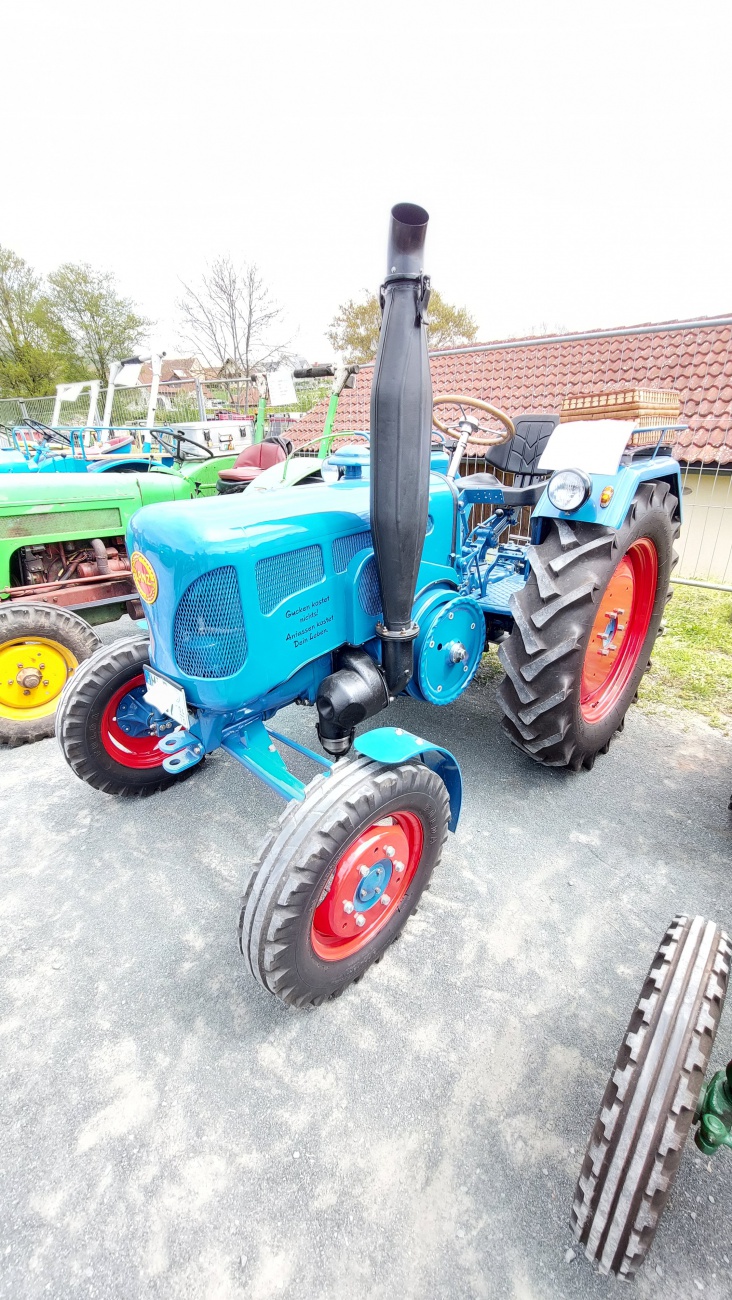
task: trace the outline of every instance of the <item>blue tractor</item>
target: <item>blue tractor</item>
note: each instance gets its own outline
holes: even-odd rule
[[[209,448],[180,431],[164,426],[87,426],[64,429],[27,417],[23,424],[4,431],[0,449],[0,473],[142,473],[161,466],[170,470],[192,455],[205,459],[214,459]],[[87,447],[87,440],[92,437],[93,447]]]
[[[424,322],[431,288],[422,268],[427,212],[402,203],[392,211],[381,333],[372,386],[370,434],[328,456],[322,481],[264,493],[146,507],[134,515],[127,538],[132,570],[146,614],[147,633],[100,649],[78,668],[63,694],[56,731],[72,770],[97,789],[120,795],[148,795],[190,775],[210,752],[221,747],[287,800],[287,807],[247,884],[240,919],[240,948],[255,978],[289,1005],[320,1004],[360,977],[396,938],[427,885],[460,811],[461,775],[453,754],[420,735],[387,725],[357,736],[356,729],[403,694],[437,705],[451,704],[471,684],[489,639],[497,642],[506,677],[498,692],[506,729],[514,743],[539,763],[588,769],[620,728],[649,660],[667,597],[681,498],[678,467],[655,432],[652,446],[630,446],[626,427],[578,429],[542,415],[513,420],[488,404],[450,393],[433,403]],[[297,744],[271,726],[276,713],[294,703],[314,707],[321,754]],[[509,488],[489,471],[459,478],[458,465],[468,444],[484,443],[488,463],[515,476]],[[290,747],[311,758],[323,771],[305,787],[282,757]],[[529,544],[501,541],[526,507],[532,507]],[[475,523],[476,506],[488,507],[487,518]]]

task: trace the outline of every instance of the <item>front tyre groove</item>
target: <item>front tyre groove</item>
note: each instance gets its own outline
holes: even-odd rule
[[[697,1105],[726,994],[732,950],[729,939],[713,922],[678,915],[669,927],[654,958],[613,1069],[587,1149],[578,1182],[571,1217],[572,1226],[589,1259],[598,1262],[601,1272],[631,1278],[647,1254],[672,1186]]]
[[[591,768],[598,753],[605,753],[614,734],[620,730],[650,657],[669,595],[670,575],[675,562],[673,543],[678,533],[678,502],[665,482],[642,483],[618,532],[592,524],[550,520],[545,541],[528,549],[531,572],[524,589],[511,599],[514,628],[497,652],[506,675],[497,692],[504,728],[513,742],[536,761],[546,765]],[[618,617],[606,651],[600,633],[605,621],[609,595],[624,581],[630,584],[633,627],[629,630]],[[594,656],[595,664],[622,665],[622,669],[587,698],[588,669],[594,646],[607,660]],[[643,632],[639,632],[638,602],[646,604]]]
[[[311,783],[303,803],[289,805],[280,820],[280,830],[265,843],[259,863],[249,880],[243,900],[239,926],[240,947],[252,974],[270,991],[287,1004],[299,1007],[319,1004],[340,994],[349,984],[356,982],[398,936],[428,883],[446,838],[449,811],[447,792],[439,777],[418,760],[387,768],[362,756]],[[400,817],[406,826],[420,826],[414,841],[414,860],[396,866],[382,895],[387,900],[382,912],[380,897],[363,911],[362,942],[354,925],[361,903],[357,898],[355,914],[344,886],[338,894],[339,882],[348,882],[354,867],[348,854],[373,834],[398,843]],[[318,917],[330,900],[349,937],[341,939],[340,933],[323,934]],[[380,849],[371,864],[377,873],[380,861],[389,866]],[[339,911],[345,902],[350,910]]]

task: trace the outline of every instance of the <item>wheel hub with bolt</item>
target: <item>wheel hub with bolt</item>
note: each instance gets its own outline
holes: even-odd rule
[[[651,619],[657,587],[658,559],[655,547],[649,538],[639,538],[619,562],[604,592],[591,632],[582,669],[580,700],[582,715],[586,722],[601,722],[617,702],[641,652]]]
[[[163,756],[158,747],[159,739],[175,727],[175,723],[151,707],[144,698],[146,687],[144,674],[140,673],[133,677],[114,692],[104,710],[101,722],[101,741],[107,753],[123,766],[140,769],[162,767]]]
[[[323,960],[340,960],[367,944],[384,925],[398,908],[419,865],[423,842],[422,824],[413,813],[401,812],[371,825],[352,843],[339,860],[329,883],[318,903],[313,917],[311,939],[314,950]]]
[[[54,712],[61,692],[68,678],[78,665],[78,661],[71,651],[58,643],[44,640],[21,640],[17,639],[0,644],[0,717],[10,718],[41,717]]]

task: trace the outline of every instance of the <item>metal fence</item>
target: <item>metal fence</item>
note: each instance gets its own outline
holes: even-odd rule
[[[250,384],[247,403],[247,388],[244,380],[233,379],[216,381],[176,380],[161,382],[155,406],[154,423],[160,425],[189,422],[207,422],[225,411],[239,417],[256,416],[257,390]],[[133,388],[114,388],[110,424],[117,426],[125,426],[146,421],[151,389],[149,385],[138,385]],[[55,401],[53,397],[0,398],[0,424],[10,428],[23,422],[23,418],[31,418],[47,424],[51,423]],[[60,426],[72,427],[101,423],[108,391],[102,386],[96,402],[96,412],[89,412],[89,392],[84,392],[71,402],[63,402],[59,418]],[[295,414],[304,414],[330,393],[330,383],[310,380],[295,380],[296,406],[267,408],[270,414],[286,411]]]

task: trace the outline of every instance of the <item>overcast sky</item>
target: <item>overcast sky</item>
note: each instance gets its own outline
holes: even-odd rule
[[[426,267],[444,298],[469,308],[478,321],[480,339],[732,312],[730,118],[732,7],[728,0],[633,0],[541,0],[342,3],[271,0],[266,4],[146,0],[117,6],[84,0],[5,0],[3,19],[0,240],[44,272],[67,259],[114,270],[121,288],[158,322],[157,341],[173,353],[180,338],[175,309],[179,277],[193,277],[220,252],[256,262],[286,313],[285,331],[298,351],[314,361],[331,355],[323,332],[341,301],[378,285],[384,272],[388,211],[394,202],[410,199],[431,213]]]

